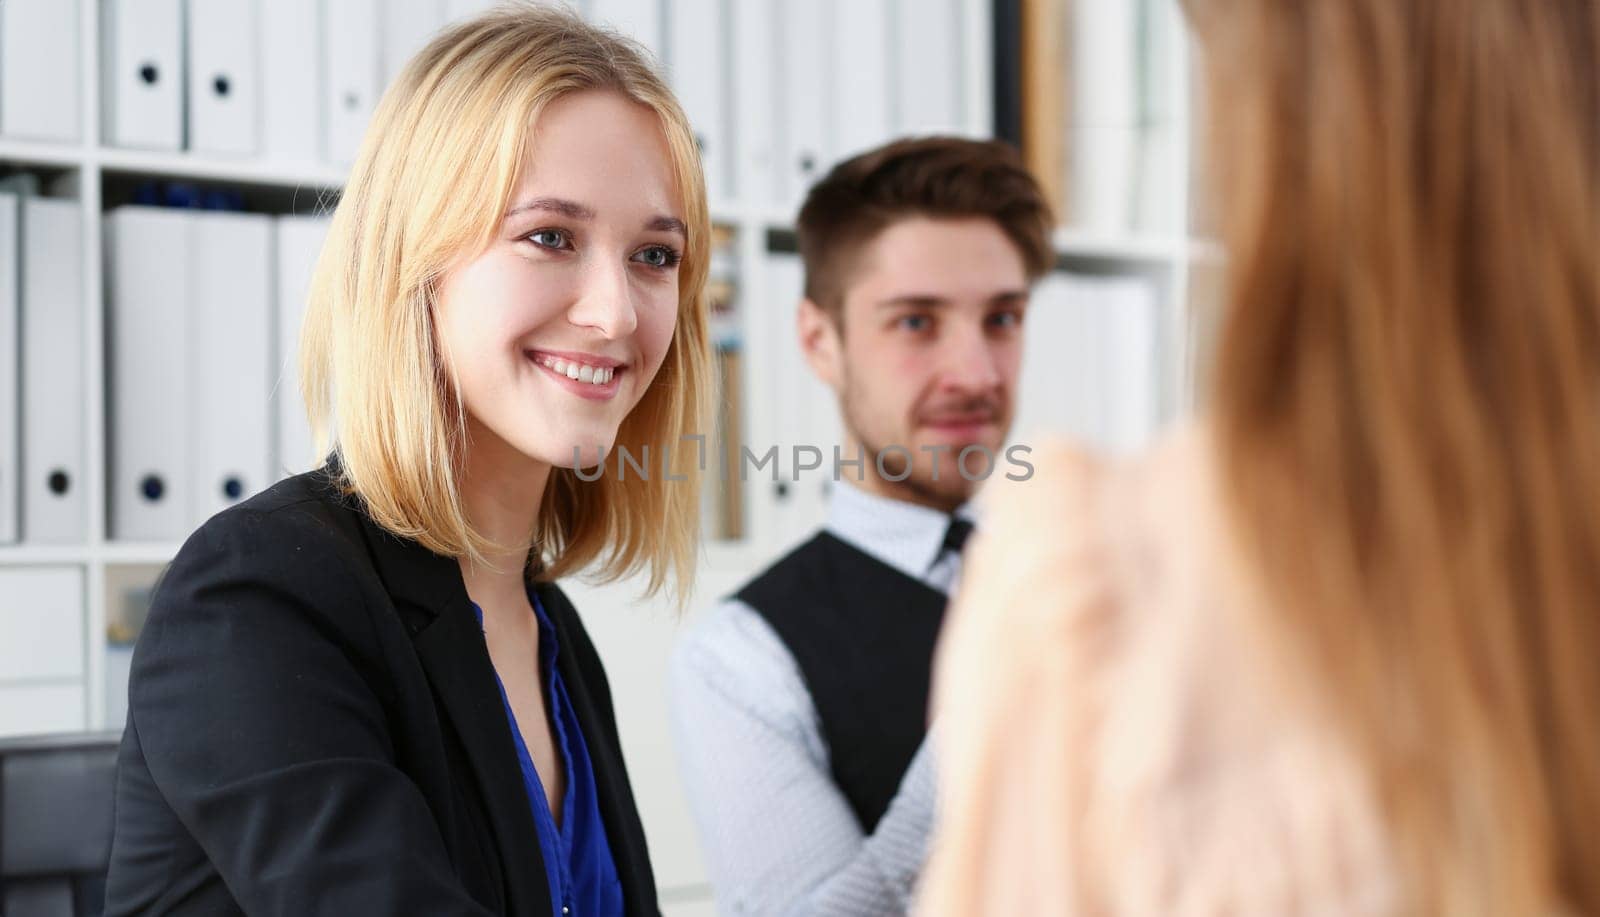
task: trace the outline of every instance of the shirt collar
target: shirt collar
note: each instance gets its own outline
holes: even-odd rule
[[[842,479],[836,481],[830,497],[826,525],[829,532],[900,572],[919,580],[925,580],[942,551],[950,516],[938,510],[917,504],[876,495]],[[976,524],[976,517],[969,502],[957,508],[954,514]]]

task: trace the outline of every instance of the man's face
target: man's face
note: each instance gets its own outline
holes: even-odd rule
[[[850,458],[858,445],[865,451],[867,486],[876,492],[949,510],[967,499],[988,469],[988,458],[976,449],[967,458],[964,477],[957,465],[961,451],[970,446],[982,446],[998,463],[1014,410],[1014,394],[1022,352],[1021,329],[1030,283],[1020,252],[994,221],[982,218],[934,219],[918,217],[892,224],[866,246],[845,290],[839,327],[814,304],[803,303],[800,322],[802,344],[814,369],[839,395]],[[909,469],[903,453],[892,450],[884,454],[883,467],[890,478],[910,472],[902,482],[877,477],[873,456],[896,445],[911,452]]]

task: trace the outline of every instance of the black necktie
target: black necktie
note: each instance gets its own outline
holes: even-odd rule
[[[952,516],[943,541],[943,550],[951,552],[958,555],[962,552],[964,545],[974,528],[972,523],[959,517]]]

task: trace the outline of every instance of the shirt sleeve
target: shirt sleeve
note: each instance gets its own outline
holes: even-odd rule
[[[909,766],[896,795],[871,835],[865,834],[842,791],[834,783],[817,716],[795,661],[770,626],[746,605],[731,600],[685,639],[674,655],[671,673],[673,724],[680,761],[721,913],[729,915],[893,915],[905,913],[926,853],[935,797],[932,753],[926,740]]]

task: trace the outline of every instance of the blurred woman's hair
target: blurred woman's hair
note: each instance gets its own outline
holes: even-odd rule
[[[521,173],[542,110],[563,95],[588,90],[614,91],[656,113],[669,150],[688,235],[679,274],[679,307],[674,335],[659,373],[619,429],[616,446],[638,456],[647,444],[686,453],[681,437],[702,433],[711,380],[707,308],[702,296],[710,258],[710,227],[696,141],[684,112],[638,48],[615,34],[587,25],[575,16],[525,0],[500,7],[442,32],[411,60],[380,101],[340,201],[313,278],[301,340],[302,388],[321,452],[335,451],[347,485],[382,527],[445,555],[481,558],[493,546],[467,522],[459,484],[465,440],[463,406],[439,350],[430,316],[439,279],[452,263],[482,251],[494,237]],[[648,568],[652,593],[671,575],[681,597],[689,588],[698,548],[699,480],[695,469],[679,467],[674,482],[607,474],[586,483],[571,469],[553,469],[533,535],[541,579],[553,579],[597,562],[604,577]]]
[[[1228,292],[1211,399],[1231,526],[1264,595],[1262,620],[1309,699],[1331,712],[1372,781],[1398,855],[1405,912],[1464,914],[1600,913],[1600,375],[1600,2],[1568,0],[1190,0],[1206,61]]]

